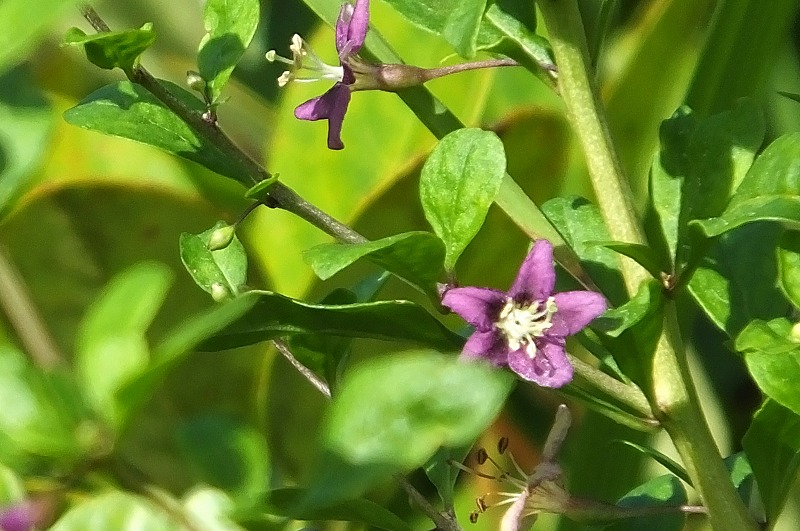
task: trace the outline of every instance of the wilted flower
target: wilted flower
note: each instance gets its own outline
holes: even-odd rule
[[[441,303],[460,315],[476,329],[463,349],[463,356],[484,358],[498,366],[508,366],[523,378],[546,387],[560,387],[572,380],[573,369],[565,353],[565,338],[578,332],[606,310],[607,304],[602,294],[590,291],[573,291],[554,294],[555,276],[552,244],[546,240],[537,240],[522,265],[509,292],[477,287],[451,288],[445,292]]]
[[[350,93],[356,80],[353,68],[358,61],[354,58],[363,45],[367,34],[369,17],[369,0],[356,0],[355,5],[348,3],[342,5],[335,27],[335,42],[340,64],[339,66],[332,66],[323,62],[300,36],[294,34],[290,48],[294,57],[290,60],[276,55],[273,49],[266,54],[269,61],[280,61],[291,65],[290,70],[284,72],[279,79],[279,85],[283,86],[290,81],[313,81],[323,79],[331,79],[337,81],[327,92],[300,105],[295,110],[295,117],[304,120],[328,120],[328,148],[341,150],[344,146],[340,137],[344,117],[351,97]]]

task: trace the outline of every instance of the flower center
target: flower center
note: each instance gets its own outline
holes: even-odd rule
[[[537,350],[535,338],[542,337],[552,325],[552,316],[558,311],[553,297],[549,297],[546,301],[537,301],[521,304],[509,297],[499,316],[495,326],[505,335],[510,350],[515,351],[524,347],[526,352],[531,359],[535,357]]]
[[[307,82],[328,79],[341,82],[344,76],[344,68],[340,66],[331,66],[320,59],[299,35],[295,33],[291,40],[290,50],[293,54],[291,59],[280,56],[273,50],[269,50],[266,54],[266,59],[270,62],[281,62],[290,66],[289,70],[285,71],[278,79],[279,86],[283,88],[289,81]]]

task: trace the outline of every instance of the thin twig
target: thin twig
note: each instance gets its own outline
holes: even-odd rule
[[[231,159],[246,172],[251,184],[255,184],[270,178],[271,174],[250,156],[244,152],[212,121],[206,120],[203,115],[188,107],[173,94],[143,67],[139,65],[126,74],[130,80],[146,89],[195,131]],[[301,197],[289,187],[279,181],[270,185],[264,205],[285,210],[298,216],[344,243],[362,243],[368,241],[351,228],[332,217]],[[79,9],[86,20],[99,32],[109,32],[109,27],[94,9],[89,4],[80,4]]]
[[[66,363],[45,325],[31,299],[23,278],[16,269],[7,255],[5,248],[0,245],[0,304],[26,352],[37,366],[45,370],[51,370]]]
[[[327,398],[331,399],[331,392],[327,383],[319,377],[311,370],[301,363],[293,354],[283,340],[279,339],[272,340],[272,342],[277,349],[292,365],[304,377],[318,390]]]
[[[440,513],[428,501],[409,481],[406,477],[398,474],[395,477],[401,486],[406,492],[411,500],[432,520],[439,530],[444,531],[463,531],[454,515],[449,512]]]

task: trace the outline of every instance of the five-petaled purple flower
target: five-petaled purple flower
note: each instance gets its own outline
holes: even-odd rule
[[[546,240],[537,240],[522,265],[512,286],[508,292],[484,288],[468,287],[450,289],[443,295],[442,304],[460,315],[476,329],[464,346],[463,356],[484,358],[496,365],[507,365],[523,378],[546,387],[560,387],[572,380],[573,369],[565,353],[565,338],[578,332],[606,310],[608,304],[601,294],[590,291],[575,291],[554,293],[555,279],[552,244]]]
[[[293,36],[290,48],[293,55],[292,60],[277,56],[273,49],[266,54],[269,61],[280,61],[291,65],[291,70],[284,72],[278,80],[280,87],[292,80],[301,81],[312,81],[322,79],[333,79],[337,82],[323,95],[304,102],[295,109],[295,116],[299,119],[313,121],[323,119],[328,120],[328,137],[327,141],[329,149],[342,149],[344,146],[340,138],[343,120],[351,97],[350,93],[356,80],[353,67],[358,61],[354,58],[363,45],[367,34],[369,17],[369,0],[356,0],[355,5],[348,3],[342,5],[335,27],[336,44],[340,65],[337,67],[325,64],[297,34]]]

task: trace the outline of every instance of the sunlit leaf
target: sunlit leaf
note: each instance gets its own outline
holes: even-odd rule
[[[67,0],[39,0],[34,3],[27,0],[4,0],[0,5],[0,19],[2,26],[0,33],[0,75],[4,72],[7,68],[23,58],[43,32],[61,16],[68,6],[72,6],[74,2]]]
[[[76,27],[71,28],[65,36],[64,44],[83,47],[90,62],[103,69],[122,68],[128,75],[132,75],[134,67],[138,64],[140,55],[155,42],[156,37],[152,23],[147,23],[138,29],[88,34]]]
[[[247,267],[247,256],[243,246],[234,233],[232,227],[223,222],[218,222],[215,226],[197,235],[185,233],[181,235],[179,244],[181,259],[184,265],[198,286],[218,300],[239,294],[246,281]],[[214,250],[209,249],[210,240],[217,234],[227,229],[231,231],[231,240],[222,248]]]
[[[617,505],[626,508],[663,507],[676,507],[687,503],[687,495],[684,487],[679,479],[671,475],[664,475],[651,480],[637,487],[618,500]],[[685,515],[678,511],[672,513],[650,516],[646,516],[621,520],[603,529],[617,531],[651,531],[655,529],[662,531],[680,531],[684,527]]]
[[[181,529],[179,525],[171,520],[165,512],[143,498],[122,492],[108,492],[94,497],[86,498],[65,513],[49,530],[54,531],[82,531],[98,529],[135,529],[139,531],[177,531]]]

